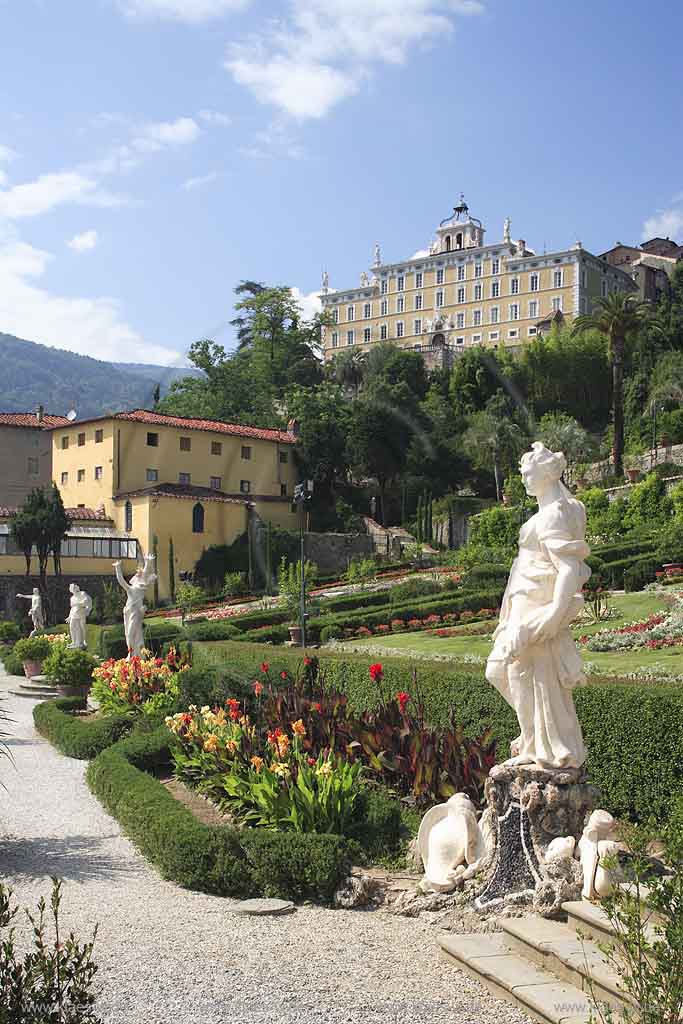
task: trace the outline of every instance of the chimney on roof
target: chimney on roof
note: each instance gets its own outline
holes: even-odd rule
[[[298,438],[300,431],[300,426],[299,422],[295,419],[290,419],[287,424],[287,431],[294,436]]]
[[[41,404],[39,404],[36,412],[37,422],[41,424],[44,422],[44,406]]]

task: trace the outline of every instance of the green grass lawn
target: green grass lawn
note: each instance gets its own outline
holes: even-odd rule
[[[360,651],[366,647],[385,650],[389,653],[409,655],[413,653],[423,656],[452,657],[455,662],[467,655],[487,658],[493,644],[487,638],[459,636],[439,637],[433,630],[413,633],[402,633],[381,637],[376,636],[352,642]],[[629,652],[600,652],[584,651],[584,660],[593,664],[599,673],[613,674],[628,673],[638,670],[659,668],[668,673],[683,674],[683,647],[655,651],[642,649]],[[619,614],[593,626],[579,625],[574,630],[576,636],[590,634],[601,628],[615,628],[632,621],[643,619],[667,606],[658,594],[648,593],[617,595],[610,602]]]

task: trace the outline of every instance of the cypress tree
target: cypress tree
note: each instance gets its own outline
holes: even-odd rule
[[[175,602],[176,595],[175,576],[175,567],[174,546],[173,539],[169,538],[169,587],[171,600]]]

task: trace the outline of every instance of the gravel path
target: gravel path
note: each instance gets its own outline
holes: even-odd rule
[[[314,1021],[332,1024],[487,1024],[526,1024],[527,1016],[487,994],[479,985],[440,959],[433,925],[380,912],[336,911],[307,906],[284,918],[243,918],[230,914],[231,901],[183,890],[159,878],[86,788],[84,763],[63,757],[34,732],[31,714],[35,701],[7,696],[4,704],[14,720],[9,727],[15,766],[0,762],[2,830],[0,841],[0,871],[23,905],[35,905],[40,892],[49,895],[51,874],[64,878],[64,924],[84,939],[99,921],[96,951],[100,997],[97,1008],[106,1024],[307,1024]],[[0,670],[0,691],[4,697],[12,681]]]

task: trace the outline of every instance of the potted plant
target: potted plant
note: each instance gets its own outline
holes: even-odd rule
[[[49,681],[58,686],[61,696],[86,696],[91,683],[92,673],[97,664],[96,659],[85,650],[69,648],[62,644],[55,644],[43,664],[43,670]]]
[[[640,475],[640,456],[630,456],[625,460],[626,464],[626,470],[630,483],[636,483]]]
[[[28,679],[42,673],[42,664],[51,652],[52,646],[46,636],[31,636],[18,641],[14,648],[15,655],[22,662],[25,675]]]

